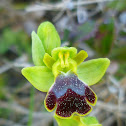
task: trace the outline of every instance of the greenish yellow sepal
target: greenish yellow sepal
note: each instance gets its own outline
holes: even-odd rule
[[[110,63],[110,60],[107,58],[98,58],[100,59],[95,59],[84,62],[78,66],[77,71],[78,78],[84,82],[89,86],[95,84],[102,78],[106,71]]]
[[[55,28],[53,24],[47,21],[48,22],[41,23],[39,27],[38,28],[37,33],[39,37],[42,42],[45,49],[45,52],[49,54],[51,54],[51,52],[54,48],[59,47],[60,47],[61,41],[58,33]]]
[[[58,126],[84,126],[80,121],[80,117],[78,116],[73,116],[73,117],[68,119],[68,118],[65,119],[59,118],[55,113],[54,117],[56,120],[58,124]]]
[[[90,116],[86,117],[80,117],[80,121],[85,125],[83,126],[101,126],[103,125],[99,124],[98,119],[97,121],[96,117],[93,117]]]
[[[43,60],[43,61],[47,67],[51,69],[53,65],[55,62],[55,60],[47,53],[45,53]]]
[[[43,61],[44,53],[45,55],[45,50],[42,43],[37,34],[33,31],[32,34],[32,57],[33,61],[36,66],[43,66],[44,65]]]
[[[37,89],[43,92],[48,92],[49,89],[54,82],[54,77],[51,70],[44,66],[33,66],[35,67],[30,67],[24,68],[22,69],[22,73],[25,78]]]
[[[95,117],[89,117],[91,116],[87,117],[73,116],[71,118],[67,118],[65,119],[59,118],[55,113],[54,117],[56,120],[58,124],[58,126],[103,126],[100,124],[99,123]]]
[[[88,56],[87,52],[86,52],[83,50],[81,50],[73,59],[77,62],[77,66],[78,65],[84,61]]]
[[[51,55],[52,53],[52,57],[56,60],[60,57],[59,56],[60,51],[62,54],[69,52],[69,57],[71,58],[75,57],[77,53],[77,49],[73,47],[59,47],[54,49],[53,48]]]

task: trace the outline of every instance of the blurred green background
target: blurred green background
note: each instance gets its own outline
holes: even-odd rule
[[[78,51],[83,49],[88,52],[89,56],[86,60],[93,59],[101,57],[107,57],[111,60],[111,64],[102,80],[96,85],[92,86],[92,87],[98,96],[98,101],[96,105],[90,115],[98,118],[99,122],[103,124],[103,126],[126,126],[126,0],[58,0],[0,0],[0,126],[57,126],[57,124],[53,117],[53,112],[51,113],[47,112],[44,107],[43,103],[46,93],[40,92],[33,87],[21,74],[21,68],[31,66],[33,65],[31,53],[31,33],[34,29],[35,32],[40,23],[46,21],[51,21],[55,25],[60,36],[62,41],[62,46],[72,46],[77,47]]]

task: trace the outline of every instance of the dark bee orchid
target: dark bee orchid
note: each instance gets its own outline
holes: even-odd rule
[[[89,86],[95,84],[101,79],[104,74],[110,63],[109,59],[105,58],[103,58],[95,59],[84,62],[83,62],[87,57],[88,55],[84,50],[80,51],[77,55],[77,49],[73,47],[59,47],[60,45],[60,40],[57,32],[55,28],[51,23],[47,22],[46,22],[44,23],[43,23],[39,26],[37,34],[34,31],[32,34],[32,53],[34,64],[37,65],[33,67],[29,67],[22,69],[22,73],[30,82],[35,88],[43,92],[47,92],[47,95],[44,102],[45,106],[48,111],[53,111],[56,107],[56,115],[63,118],[70,117],[75,113],[82,116],[87,114],[92,110],[91,105],[93,106],[96,104],[97,98],[96,94],[93,91]]]

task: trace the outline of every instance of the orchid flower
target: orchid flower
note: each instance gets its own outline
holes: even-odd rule
[[[27,67],[22,69],[22,73],[29,82],[37,89],[43,92],[47,92],[47,94],[44,102],[45,106],[46,109],[50,112],[54,110],[56,108],[55,112],[58,117],[63,118],[68,118],[75,114],[82,116],[89,114],[93,108],[90,106],[94,106],[96,104],[97,98],[96,94],[94,92],[89,86],[96,84],[103,76],[105,73],[110,63],[109,59],[105,58],[94,59],[89,61],[83,62],[88,56],[87,52],[83,50],[82,50],[78,53],[77,54],[77,49],[73,47],[60,47],[61,42],[58,34],[54,26],[49,22],[45,22],[41,24],[40,25],[38,29],[37,34],[33,31],[32,34],[32,56],[35,66],[31,67]]]

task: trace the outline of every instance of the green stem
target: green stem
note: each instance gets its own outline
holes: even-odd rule
[[[30,102],[29,111],[29,115],[28,126],[31,126],[32,125],[32,121],[33,117],[32,115],[34,108],[34,97],[35,89],[32,85],[30,93]]]

